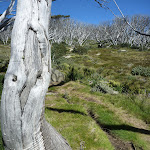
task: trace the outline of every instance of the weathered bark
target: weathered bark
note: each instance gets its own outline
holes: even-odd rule
[[[56,131],[52,126],[47,123],[44,117],[44,101],[47,90],[50,80],[51,65],[50,52],[50,47],[48,39],[48,27],[50,15],[51,0],[18,0],[16,19],[14,25],[12,33],[11,48],[11,56],[7,72],[6,72],[1,102],[1,125],[2,133],[4,144],[6,150],[60,150],[70,150],[71,148],[63,138]]]

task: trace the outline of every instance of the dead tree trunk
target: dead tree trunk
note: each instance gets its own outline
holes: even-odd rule
[[[11,58],[9,64],[8,69],[5,76],[4,86],[2,94],[1,105],[1,127],[5,150],[69,150],[71,149],[64,138],[60,135],[57,132],[51,125],[47,123],[44,117],[44,101],[47,90],[50,80],[51,65],[50,52],[51,47],[50,47],[48,39],[48,27],[50,15],[51,0],[18,0],[17,9],[16,19],[14,25],[12,33],[11,50]]]

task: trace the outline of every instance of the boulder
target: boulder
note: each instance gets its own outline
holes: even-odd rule
[[[50,86],[62,84],[60,83],[64,82],[65,78],[64,74],[58,70],[56,69],[52,69],[51,78]]]

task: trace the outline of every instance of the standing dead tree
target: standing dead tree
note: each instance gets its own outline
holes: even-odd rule
[[[0,32],[0,39],[3,43],[4,45],[7,44],[8,41],[11,36],[12,26],[8,26],[6,29]]]
[[[45,104],[44,102],[46,93],[49,85],[51,72],[51,62],[50,55],[51,47],[49,43],[48,36],[48,30],[51,4],[51,0],[17,0],[17,10],[16,17],[12,33],[11,44],[11,56],[8,68],[5,77],[4,85],[1,100],[1,127],[3,139],[5,150],[60,150],[70,150],[70,147],[66,141],[51,125],[47,123],[44,116]]]

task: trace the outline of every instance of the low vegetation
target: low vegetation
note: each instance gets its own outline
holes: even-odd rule
[[[69,142],[73,150],[84,149],[91,150],[106,149],[110,150],[117,149],[143,149],[145,150],[150,149],[149,139],[150,131],[150,86],[149,70],[150,62],[149,58],[150,52],[148,51],[140,51],[136,49],[131,49],[130,47],[102,48],[97,48],[97,44],[88,44],[88,46],[78,46],[71,51],[72,47],[64,43],[57,44],[53,44],[52,49],[52,57],[54,59],[52,67],[59,70],[64,73],[65,76],[64,85],[58,86],[50,87],[46,97],[46,107],[45,114],[46,118]],[[10,54],[8,45],[4,46],[0,45],[0,53],[2,57],[0,57],[0,67],[1,71],[0,76],[0,93],[2,90],[4,75],[7,67]],[[0,149],[3,149],[2,139],[0,142]],[[2,65],[6,61],[5,70]]]
[[[72,52],[77,54],[82,55],[87,53],[87,48],[86,48],[82,46],[76,46],[73,50]]]
[[[138,75],[148,77],[150,77],[150,67],[146,67],[138,66],[134,68],[133,68],[131,72],[133,75]]]
[[[68,140],[74,150],[78,150],[81,145],[84,141],[84,147],[89,150],[104,149],[129,149],[133,146],[137,149],[149,149],[149,143],[143,138],[149,138],[148,133],[149,135],[148,126],[144,122],[136,118],[139,114],[136,114],[135,109],[131,110],[128,114],[128,107],[133,107],[139,108],[135,104],[129,103],[122,104],[129,98],[126,96],[123,97],[123,102],[121,103],[118,102],[122,96],[120,95],[115,95],[105,94],[97,92],[91,92],[90,87],[85,85],[78,82],[71,81],[63,85],[64,86],[53,87],[49,89],[49,92],[46,98],[46,117],[49,122]],[[147,112],[143,112],[148,118],[149,114]],[[126,105],[122,110],[121,106]],[[143,111],[139,109],[141,112]]]

